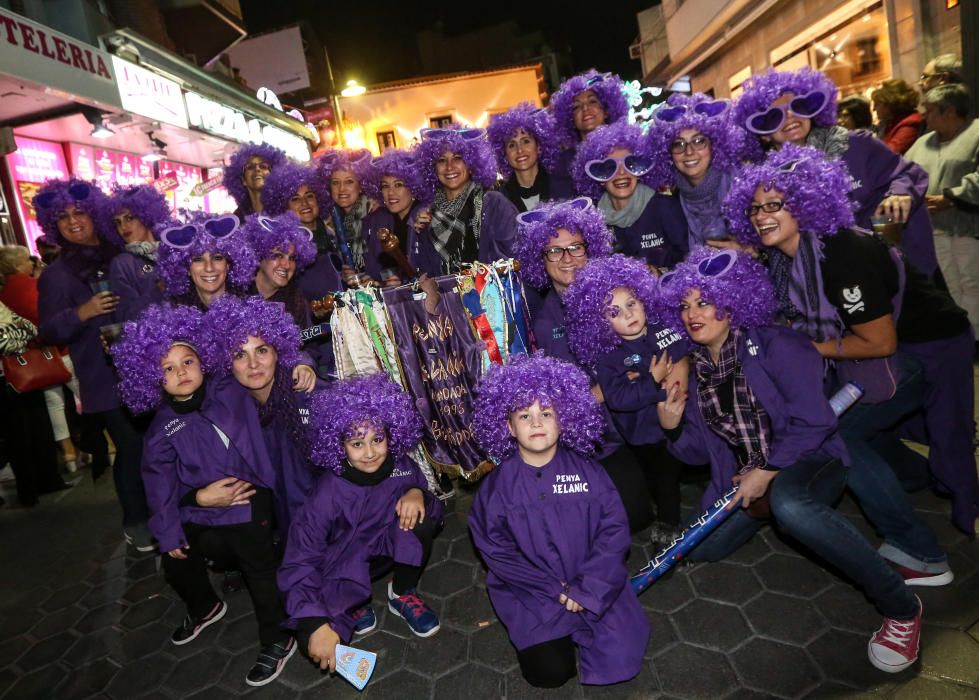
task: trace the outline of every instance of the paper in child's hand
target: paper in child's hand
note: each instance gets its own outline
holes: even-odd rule
[[[363,690],[369,681],[376,665],[377,655],[374,653],[338,644],[335,651],[336,671],[341,676],[359,690]]]

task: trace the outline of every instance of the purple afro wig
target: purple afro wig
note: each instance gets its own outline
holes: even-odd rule
[[[692,289],[697,289],[703,299],[714,305],[718,319],[729,318],[732,327],[744,329],[767,325],[772,322],[776,306],[775,294],[765,267],[744,253],[697,246],[685,261],[663,277],[660,288],[664,320],[686,336],[686,331],[680,316],[680,305]]]
[[[164,374],[160,363],[175,343],[189,344],[200,355],[202,312],[192,307],[160,304],[148,306],[136,320],[126,322],[120,338],[111,348],[112,357],[120,378],[118,386],[121,399],[134,413],[141,413],[158,407],[163,398],[163,384]]]
[[[95,183],[73,178],[66,180],[49,180],[44,183],[35,195],[32,202],[40,226],[48,238],[58,246],[63,246],[66,242],[62,237],[58,229],[58,217],[67,207],[72,205],[88,214],[92,218],[96,233],[101,239],[112,245],[122,246],[121,239],[116,235],[111,235],[103,228],[105,221],[104,215],[108,198]]]
[[[201,336],[201,354],[208,368],[220,376],[230,374],[234,355],[246,343],[249,336],[258,337],[277,351],[279,366],[291,368],[300,363],[302,357],[300,351],[300,330],[281,303],[268,301],[257,296],[242,299],[225,293],[213,301],[204,317],[204,326]]]
[[[635,155],[649,155],[649,144],[638,125],[628,124],[625,120],[598,127],[588,134],[578,149],[572,165],[572,175],[577,192],[596,200],[605,192],[605,183],[594,180],[586,174],[585,167],[589,161],[606,159],[613,150],[624,149]],[[639,178],[641,182],[651,187],[655,185],[651,172]]]
[[[106,239],[119,247],[124,247],[125,242],[119,234],[115,225],[114,219],[121,211],[126,210],[154,234],[173,222],[173,211],[164,194],[149,184],[130,187],[114,186],[102,213],[101,229]]]
[[[515,254],[520,263],[520,275],[526,283],[538,289],[550,287],[550,280],[546,272],[543,252],[559,229],[566,229],[570,232],[581,234],[586,244],[589,260],[609,256],[613,249],[613,237],[600,211],[585,197],[574,200],[543,203],[528,216],[518,217],[519,234],[515,248]]]
[[[336,150],[330,151],[319,157],[315,162],[315,169],[324,186],[329,191],[330,181],[334,172],[343,171],[352,172],[362,190],[365,182],[369,179],[371,168],[371,153],[366,149],[359,149],[355,150]],[[329,208],[321,207],[321,214],[328,214]]]
[[[652,275],[644,262],[619,254],[615,254],[608,257],[592,260],[577,272],[574,282],[568,288],[564,297],[566,326],[569,346],[581,363],[592,368],[601,356],[619,346],[622,339],[613,331],[607,312],[615,290],[620,287],[630,290],[643,305],[648,323],[656,322],[659,307],[659,291],[657,279]]]
[[[271,216],[277,216],[289,210],[289,201],[304,184],[315,194],[321,218],[327,216],[333,204],[327,184],[313,166],[287,162],[271,171],[261,192],[261,200],[266,213]]]
[[[629,111],[628,101],[624,91],[624,83],[616,74],[602,73],[592,69],[584,73],[573,77],[565,81],[551,99],[550,105],[556,122],[556,137],[562,145],[570,145],[576,143],[580,140],[578,132],[574,126],[573,103],[575,97],[588,89],[594,92],[602,104],[606,113],[606,125],[625,119]]]
[[[732,104],[726,100],[714,100],[699,92],[689,96],[675,93],[659,111],[671,121],[653,116],[647,133],[648,149],[654,164],[650,176],[656,187],[673,186],[680,175],[674,164],[670,146],[684,130],[693,129],[707,137],[711,147],[711,167],[725,171],[736,168],[742,161],[752,156],[760,155],[760,145],[743,127],[734,122]],[[693,108],[702,105],[697,112]]]
[[[310,403],[310,441],[312,462],[341,474],[346,464],[345,440],[365,435],[368,426],[376,432],[384,431],[388,439],[388,453],[395,459],[405,456],[419,443],[422,433],[422,420],[410,397],[382,372],[371,376],[353,378],[331,383],[325,390],[314,394]]]
[[[496,159],[492,147],[484,135],[476,138],[467,139],[458,134],[451,134],[441,138],[423,138],[415,150],[418,166],[429,191],[435,193],[441,186],[436,173],[436,163],[447,151],[462,156],[470,171],[472,181],[487,189],[493,186],[497,179],[497,170]],[[447,129],[457,130],[464,128],[456,124],[452,124]]]
[[[568,362],[544,355],[539,352],[532,356],[516,354],[507,365],[494,365],[480,381],[476,389],[474,428],[479,444],[497,463],[503,460],[519,448],[509,430],[508,420],[512,412],[532,406],[535,402],[556,412],[560,428],[559,442],[566,448],[583,455],[592,454],[599,443],[605,426],[600,407],[591,392],[589,378],[582,370]]]
[[[491,116],[487,130],[487,136],[495,151],[498,169],[505,179],[509,179],[514,172],[507,159],[506,148],[507,142],[521,129],[534,138],[539,148],[539,162],[548,173],[554,172],[560,152],[560,146],[556,137],[556,126],[553,116],[547,111],[527,102],[523,102],[504,113]]]
[[[403,180],[406,186],[411,192],[416,201],[430,202],[433,194],[423,174],[418,166],[416,152],[399,149],[388,149],[382,155],[371,160],[369,173],[365,180],[361,182],[361,186],[368,196],[382,203],[381,182],[383,177],[390,176]]]
[[[801,96],[816,90],[823,90],[831,97],[824,108],[812,118],[813,125],[821,127],[830,127],[837,124],[837,87],[829,77],[820,72],[805,67],[796,71],[785,72],[769,69],[764,73],[753,76],[744,85],[744,89],[735,104],[733,117],[737,124],[744,126],[749,118],[756,113],[764,111],[770,107],[772,103],[784,94],[790,93],[796,96]]]
[[[766,191],[774,190],[784,195],[785,209],[797,220],[800,231],[822,236],[833,235],[840,229],[854,226],[853,206],[848,197],[852,184],[848,169],[842,161],[830,160],[818,149],[785,144],[781,149],[770,152],[763,163],[747,166],[736,176],[722,206],[731,232],[738,241],[750,245],[764,245],[747,213],[758,187],[763,186]]]
[[[243,146],[236,151],[231,157],[223,172],[223,185],[239,205],[243,205],[249,202],[249,194],[242,180],[245,166],[252,157],[259,157],[269,164],[272,171],[288,162],[288,158],[284,152],[272,146],[263,144],[259,145],[252,144]]]
[[[259,262],[270,258],[274,252],[286,254],[290,246],[294,247],[297,270],[304,270],[316,260],[317,250],[309,230],[301,225],[299,219],[289,211],[273,218],[262,215],[249,215],[242,229],[245,237],[252,251]]]
[[[164,284],[166,295],[172,298],[187,293],[191,287],[189,272],[193,259],[207,253],[224,255],[229,261],[227,280],[228,289],[237,293],[247,290],[253,281],[258,262],[237,222],[237,218],[232,215],[202,215],[198,214],[188,223],[167,228],[160,233],[161,243],[158,254],[158,273]],[[226,235],[215,237],[211,232],[223,233],[228,230],[232,231]],[[173,245],[174,241],[181,245]]]

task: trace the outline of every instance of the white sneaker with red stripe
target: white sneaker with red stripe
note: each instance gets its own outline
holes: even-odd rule
[[[921,601],[916,597],[918,609],[914,617],[908,620],[885,618],[881,627],[871,639],[868,645],[868,656],[870,661],[876,668],[889,673],[896,673],[913,665],[918,660],[921,628],[921,620],[923,608]]]

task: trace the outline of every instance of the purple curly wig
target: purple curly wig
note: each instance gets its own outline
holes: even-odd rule
[[[223,185],[239,205],[245,205],[250,201],[248,192],[242,180],[245,166],[252,157],[260,157],[268,163],[272,171],[288,162],[288,158],[284,152],[272,146],[264,144],[258,145],[251,144],[240,147],[231,157],[223,172]]]
[[[611,302],[614,290],[618,288],[628,288],[643,305],[648,323],[655,322],[660,308],[658,282],[649,271],[644,262],[619,254],[615,254],[608,257],[592,260],[576,273],[574,282],[569,286],[564,296],[566,327],[569,345],[576,357],[586,366],[593,367],[601,356],[619,346],[622,340],[612,329],[610,321],[606,316],[606,309]]]
[[[104,192],[93,182],[72,178],[66,180],[47,180],[33,197],[33,204],[39,225],[50,240],[58,246],[63,246],[66,242],[59,232],[57,223],[59,215],[69,206],[73,205],[89,214],[99,238],[112,245],[122,247],[121,239],[117,236],[111,236],[104,228],[104,213],[108,199]],[[82,200],[78,198],[82,193],[86,194]]]
[[[164,284],[166,296],[173,298],[186,293],[192,288],[189,272],[193,259],[206,253],[220,253],[230,261],[227,282],[228,289],[237,293],[247,290],[253,281],[258,262],[241,229],[223,238],[215,238],[203,227],[207,221],[224,218],[231,215],[195,215],[192,222],[176,228],[185,229],[192,227],[195,231],[191,245],[185,249],[168,245],[165,239],[161,239],[158,255],[157,271]]]
[[[309,165],[302,165],[290,162],[286,162],[271,171],[261,192],[261,201],[268,216],[277,216],[288,211],[289,200],[296,194],[301,186],[306,185],[316,196],[321,218],[327,216],[333,204],[328,187],[315,168]]]
[[[574,125],[573,108],[573,101],[576,96],[587,90],[593,91],[602,103],[606,113],[606,124],[612,124],[628,116],[629,106],[624,90],[624,83],[617,75],[611,74],[603,79],[597,79],[604,75],[593,69],[573,77],[565,81],[551,99],[550,106],[555,119],[557,140],[564,145],[572,145],[579,141],[579,135]],[[589,85],[590,80],[596,81]]]
[[[578,149],[572,165],[571,172],[577,192],[596,200],[605,192],[605,183],[596,181],[589,177],[585,171],[585,165],[590,161],[607,158],[612,151],[621,148],[629,150],[633,154],[649,155],[649,144],[638,125],[628,124],[625,120],[598,127],[588,134]],[[651,172],[638,179],[644,184],[654,188],[655,183]]]
[[[508,420],[511,413],[539,402],[542,408],[551,408],[556,412],[560,427],[559,441],[564,447],[583,455],[592,454],[601,439],[605,426],[599,405],[591,393],[589,377],[582,370],[568,362],[544,355],[540,351],[533,356],[515,355],[507,365],[494,365],[480,381],[476,389],[474,427],[478,442],[485,451],[499,463],[519,448],[509,431]]]
[[[719,320],[729,316],[731,327],[745,329],[771,324],[777,304],[773,288],[766,268],[745,253],[719,250],[704,246],[697,246],[690,254],[687,259],[664,277],[661,286],[661,303],[664,319],[686,336],[686,331],[680,315],[680,305],[692,289],[699,290],[701,297],[714,305]],[[699,266],[713,260],[718,267],[727,264],[728,258],[733,258],[734,263],[721,274],[712,276],[702,273]]]
[[[389,455],[397,459],[409,453],[420,441],[422,433],[422,420],[409,396],[383,373],[354,378],[331,383],[325,390],[314,394],[310,403],[310,441],[312,462],[341,474],[346,464],[345,440],[365,434],[368,426],[376,432],[383,431],[387,434]]]
[[[834,235],[839,229],[854,226],[854,208],[847,195],[853,185],[848,169],[842,161],[830,160],[818,149],[785,144],[781,149],[770,152],[763,163],[747,166],[736,176],[723,204],[723,211],[732,235],[743,244],[764,245],[746,211],[753,201],[755,192],[760,185],[767,191],[774,190],[784,195],[785,209],[797,220],[800,231],[820,236]]]
[[[114,223],[114,217],[125,209],[148,229],[154,233],[173,222],[173,211],[165,196],[152,185],[147,184],[131,187],[114,186],[102,211],[103,220],[100,225],[106,239],[118,247],[125,247],[125,242],[119,234]]]
[[[647,133],[648,151],[652,155],[654,164],[650,177],[656,187],[673,186],[680,175],[676,168],[669,148],[682,131],[694,129],[709,138],[712,153],[711,167],[726,170],[734,169],[747,157],[760,155],[760,148],[756,139],[732,118],[733,110],[730,104],[720,113],[715,116],[694,112],[692,108],[701,103],[722,103],[700,93],[688,96],[676,92],[668,100],[664,109],[686,107],[688,111],[673,122],[652,118],[650,122],[650,127]]]
[[[497,166],[493,148],[484,136],[468,140],[454,134],[440,139],[431,138],[422,140],[415,150],[418,167],[429,191],[435,193],[441,186],[436,174],[436,163],[444,153],[451,152],[462,157],[470,171],[472,181],[487,189],[493,186],[497,179]],[[448,129],[461,129],[459,124],[451,124]]]
[[[552,173],[558,163],[560,147],[556,137],[556,126],[554,118],[550,113],[528,102],[522,102],[504,113],[491,116],[487,130],[487,136],[496,154],[497,166],[504,179],[509,179],[514,172],[507,159],[506,144],[521,128],[536,140],[539,150],[539,162],[547,172]]]
[[[773,102],[786,93],[800,96],[818,89],[825,90],[831,97],[822,111],[812,118],[813,125],[821,127],[830,127],[837,124],[837,87],[829,77],[808,67],[795,71],[779,71],[770,68],[764,73],[752,76],[745,84],[743,91],[735,103],[733,118],[737,124],[744,126],[753,114],[766,110]]]
[[[515,248],[515,254],[520,263],[520,275],[525,282],[538,289],[550,287],[550,280],[546,272],[543,252],[559,229],[580,233],[587,245],[589,260],[611,255],[613,248],[613,237],[600,211],[589,203],[586,209],[579,208],[568,201],[543,203],[534,210],[536,220],[537,215],[545,217],[528,224],[518,223],[520,231]]]
[[[418,166],[416,152],[399,149],[388,149],[382,155],[371,160],[369,174],[361,183],[362,189],[373,199],[379,202],[383,201],[381,193],[381,181],[384,176],[391,176],[401,179],[417,201],[430,202],[433,195],[423,174]]]
[[[304,270],[316,260],[317,250],[309,231],[301,225],[298,218],[290,211],[273,218],[257,215],[248,216],[242,229],[245,237],[258,262],[271,258],[273,252],[287,253],[290,246],[294,246],[297,270]]]
[[[370,152],[364,149],[356,150],[338,150],[330,151],[319,157],[315,162],[315,169],[324,186],[329,190],[329,183],[334,172],[341,171],[351,171],[363,191],[365,181],[369,178],[371,170],[371,161]],[[324,210],[321,206],[321,211],[328,213],[329,209]]]
[[[209,370],[222,377],[231,372],[233,356],[246,343],[249,336],[258,337],[277,351],[279,366],[292,368],[303,360],[300,351],[300,330],[281,303],[268,301],[258,296],[241,298],[226,294],[215,299],[204,316],[204,323],[201,335],[200,354]]]
[[[111,348],[112,357],[120,378],[118,388],[121,399],[135,413],[141,413],[158,407],[163,399],[163,372],[160,363],[174,344],[180,342],[188,344],[196,349],[200,348],[203,314],[197,308],[165,304],[148,306],[136,320],[126,322],[120,338]]]

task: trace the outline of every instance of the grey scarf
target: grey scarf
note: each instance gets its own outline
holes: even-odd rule
[[[153,241],[151,242],[143,241],[141,242],[128,243],[125,247],[126,251],[136,256],[147,260],[156,264],[159,245],[159,241]]]
[[[607,192],[603,194],[598,203],[598,208],[603,215],[608,226],[620,228],[627,228],[637,221],[650,201],[655,195],[655,191],[639,182],[633,194],[629,199],[625,208],[619,209],[613,207],[611,198]]]
[[[806,141],[806,145],[817,148],[833,159],[839,159],[847,152],[849,144],[849,133],[845,128],[835,125],[830,127],[812,127]]]

